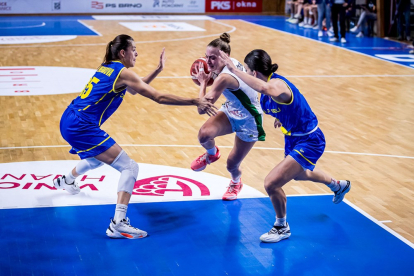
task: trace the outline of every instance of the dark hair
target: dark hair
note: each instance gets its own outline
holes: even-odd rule
[[[259,49],[255,49],[245,56],[244,63],[248,66],[250,70],[259,72],[265,76],[267,77],[271,75],[272,73],[277,71],[278,67],[278,65],[276,64],[272,64],[272,61],[269,55],[263,50]]]
[[[220,37],[210,42],[208,45],[209,46],[217,48],[222,51],[229,55],[230,55],[231,49],[229,44],[230,42],[230,35],[227,33],[223,33]]]
[[[122,34],[117,36],[114,40],[109,42],[106,49],[106,52],[103,63],[108,65],[111,61],[119,59],[119,53],[121,50],[125,50],[130,46],[132,41],[134,41],[133,38],[128,35]]]

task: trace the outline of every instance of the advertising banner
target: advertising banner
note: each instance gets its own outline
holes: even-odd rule
[[[261,13],[262,11],[262,0],[206,0],[206,12],[250,12]]]
[[[34,0],[0,0],[0,14],[41,14],[68,13],[205,13],[205,0]]]

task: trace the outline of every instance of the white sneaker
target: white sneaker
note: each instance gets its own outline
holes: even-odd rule
[[[305,22],[303,21],[297,25],[300,27],[304,27],[305,26]]]
[[[350,32],[354,33],[358,32],[358,27],[356,26],[352,28],[351,27]]]
[[[337,42],[338,40],[338,38],[334,37],[332,37],[328,40],[331,42]]]
[[[106,231],[107,236],[111,238],[121,238],[134,239],[143,238],[147,236],[147,232],[144,231],[134,227],[130,225],[130,221],[129,218],[127,218],[122,220],[116,224],[114,220],[112,218],[108,228]]]
[[[292,18],[293,20],[293,17],[289,17],[289,18],[285,20],[289,22]]]
[[[297,24],[299,20],[297,18],[293,18],[290,22],[290,23],[295,24]]]
[[[410,50],[409,53],[410,54],[414,54],[414,50]]]
[[[340,180],[339,182],[340,188],[338,191],[334,192],[335,194],[333,198],[333,203],[337,204],[341,202],[346,194],[347,193],[350,191],[351,187],[351,182],[348,180]]]
[[[317,24],[313,25],[312,29],[313,28],[315,30],[319,30],[319,26],[320,25]]]
[[[347,41],[343,36],[340,41],[342,42],[340,43],[347,43]]]
[[[364,34],[361,32],[360,32],[355,36],[359,38],[360,37],[364,37]]]
[[[272,243],[279,242],[280,240],[289,238],[291,234],[289,225],[286,222],[286,226],[273,226],[273,228],[267,233],[263,234],[260,238],[261,241],[263,242]]]
[[[318,37],[323,37],[323,31],[319,30],[321,31],[318,31]]]
[[[334,35],[335,34],[331,31],[328,31],[327,33],[329,37],[333,37]]]
[[[66,180],[64,175],[52,180],[54,181],[53,182],[54,186],[57,189],[64,189],[71,194],[74,195],[78,194],[80,191],[80,189],[75,180],[72,184],[68,184],[67,185]]]
[[[308,24],[307,24],[303,27],[306,28],[313,28],[313,26]]]

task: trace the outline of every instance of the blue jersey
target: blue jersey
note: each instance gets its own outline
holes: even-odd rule
[[[281,129],[284,134],[289,136],[297,134],[298,135],[305,134],[315,130],[318,124],[318,120],[304,97],[294,85],[284,77],[274,73],[268,79],[280,79],[285,83],[292,93],[292,98],[290,103],[280,103],[275,101],[271,96],[262,94],[260,102],[264,112],[278,119],[282,125]]]
[[[121,89],[115,90],[115,84],[120,74],[125,67],[120,61],[113,61],[108,64],[102,64],[98,69],[85,88],[80,94],[69,106],[69,108],[74,110],[77,115],[83,119],[99,126],[103,124],[117,109],[122,102],[126,91],[126,87]]]

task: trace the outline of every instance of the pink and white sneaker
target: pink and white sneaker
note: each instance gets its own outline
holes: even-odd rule
[[[235,183],[231,180],[226,192],[224,194],[222,198],[224,200],[228,200],[228,201],[237,199],[237,195],[239,194],[242,189],[243,185],[240,178],[239,182]]]
[[[215,155],[209,155],[207,152],[203,154],[196,159],[191,163],[191,169],[195,171],[201,171],[205,169],[207,165],[212,163],[216,161],[220,158],[221,155],[219,150],[217,146],[216,147],[217,151]]]

